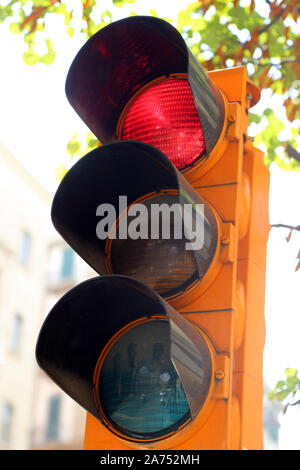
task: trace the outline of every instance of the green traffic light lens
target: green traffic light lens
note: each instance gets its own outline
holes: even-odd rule
[[[190,412],[188,402],[182,384],[169,355],[170,347],[169,321],[161,320],[150,320],[134,326],[128,330],[114,342],[108,351],[103,361],[99,377],[98,389],[101,408],[106,418],[116,430],[129,437],[139,439],[159,438],[177,430],[190,419]]]

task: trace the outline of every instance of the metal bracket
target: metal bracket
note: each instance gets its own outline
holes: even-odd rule
[[[228,113],[227,117],[228,121],[228,125],[226,133],[226,136],[231,140],[238,141],[241,135],[242,117],[242,111],[240,103],[236,102],[231,102],[229,103],[228,104]]]
[[[222,248],[221,260],[224,262],[229,262],[233,263],[235,258],[236,236],[236,229],[235,227],[232,223],[228,222],[222,224],[222,234],[220,239]]]
[[[215,359],[216,363],[215,376],[215,390],[213,396],[218,399],[228,399],[230,391],[230,359],[226,356],[222,354],[218,354]]]

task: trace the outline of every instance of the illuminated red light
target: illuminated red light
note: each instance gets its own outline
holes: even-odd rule
[[[126,114],[123,124],[121,136],[122,140],[138,140],[152,145],[160,150],[167,156],[177,169],[181,170],[190,165],[204,155],[205,151],[205,145],[203,133],[201,125],[189,84],[186,79],[169,79],[149,87],[133,101]]]

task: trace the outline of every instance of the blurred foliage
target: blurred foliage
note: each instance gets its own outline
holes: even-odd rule
[[[75,133],[68,143],[67,146],[67,151],[71,159],[75,158],[76,159],[80,158],[88,153],[92,150],[101,145],[100,141],[96,138],[92,132],[87,133],[84,138],[80,137],[78,132]],[[68,170],[68,169],[65,165],[61,164],[56,170],[56,176],[59,181],[64,177]]]
[[[24,62],[29,65],[33,65],[39,62],[49,65],[55,60],[55,52],[53,49],[51,40],[47,35],[47,20],[50,16],[59,15],[63,16],[67,34],[71,38],[74,34],[76,29],[88,38],[112,21],[112,16],[110,11],[100,11],[96,22],[91,17],[94,8],[102,2],[94,0],[11,0],[6,2],[6,6],[0,6],[0,22],[10,19],[10,24],[9,28],[12,33],[22,34],[27,48],[23,56]],[[35,46],[43,40],[47,48],[47,53],[40,55],[35,50]],[[122,7],[125,3],[134,3],[135,0],[112,0],[112,4],[118,7]],[[72,24],[74,13],[79,11],[81,12],[81,20],[76,27]]]
[[[275,387],[269,394],[269,399],[273,401],[278,400],[282,402],[286,401],[286,403],[283,412],[285,413],[288,407],[298,405],[300,404],[300,395],[299,396],[300,389],[300,379],[298,376],[298,371],[293,368],[286,368],[285,371],[285,379],[278,381]],[[297,394],[299,397],[297,400]]]
[[[294,153],[287,151],[286,138],[280,139],[280,132],[289,127],[289,148],[296,149],[299,132],[300,106],[299,80],[300,72],[299,0],[231,0],[200,0],[191,3],[187,0],[182,0],[182,9],[176,18],[164,18],[176,26],[196,56],[207,70],[243,65],[247,67],[249,77],[263,90],[267,89],[273,94],[281,95],[284,103],[285,115],[278,116],[268,107],[260,114],[250,113],[250,123],[260,124],[264,126],[263,130],[259,127],[254,140],[255,145],[264,144],[266,156],[265,163],[269,166],[274,160],[284,170],[300,170],[300,162],[294,158]],[[112,7],[122,8],[126,4],[134,3],[144,5],[143,0],[112,0],[110,10],[101,7],[102,0],[6,0],[6,5],[0,7],[0,22],[9,21],[11,32],[22,34],[27,48],[23,56],[25,64],[33,65],[37,63],[50,64],[55,60],[55,53],[51,39],[47,34],[47,18],[54,15],[63,15],[67,34],[71,37],[76,33],[81,33],[87,38],[108,24],[113,21]],[[84,148],[75,134],[69,142],[67,149],[71,157],[80,156],[99,144],[96,138],[88,137],[89,144]],[[40,40],[45,42],[46,52],[40,55],[36,52],[35,47]],[[73,23],[73,17],[80,15],[80,22]],[[149,9],[149,14],[159,16],[154,10]]]
[[[284,140],[280,140],[280,132],[286,129],[288,124],[290,134],[289,143],[292,148],[297,148],[296,138],[299,134],[299,122],[295,121],[300,118],[299,97],[300,53],[300,39],[299,34],[300,26],[298,20],[300,7],[298,0],[280,1],[248,1],[247,6],[245,1],[233,1],[203,0],[191,4],[183,11],[179,13],[177,27],[183,34],[188,44],[206,70],[221,69],[227,67],[243,65],[247,67],[249,77],[262,91],[268,89],[270,93],[282,95],[286,115],[275,115],[272,109],[267,106],[261,114],[250,113],[250,123],[261,124],[265,127],[257,132],[254,141],[255,145],[264,144],[265,150],[265,162],[268,166],[274,161],[284,170],[300,170],[300,162],[287,153]]]

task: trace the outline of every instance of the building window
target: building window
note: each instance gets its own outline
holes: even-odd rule
[[[47,440],[53,440],[58,438],[59,424],[59,418],[60,408],[61,398],[59,395],[51,397],[49,402],[48,415],[46,437]]]
[[[73,274],[74,266],[74,251],[70,248],[68,247],[63,250],[62,264],[61,269],[61,277],[64,279],[71,278]]]
[[[22,265],[27,265],[29,260],[29,256],[31,240],[30,234],[27,232],[23,232],[22,234],[21,243],[20,254],[19,259]]]
[[[16,314],[13,318],[12,332],[11,341],[11,348],[14,352],[18,352],[20,349],[21,340],[22,322],[22,318],[20,315]]]
[[[4,442],[9,443],[11,435],[13,409],[11,405],[7,403],[5,403],[2,408],[1,419],[1,438],[2,442]]]

